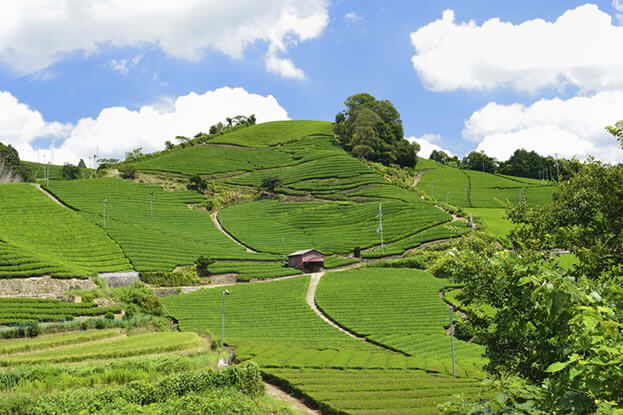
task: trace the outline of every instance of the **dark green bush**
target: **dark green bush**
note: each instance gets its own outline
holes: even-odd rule
[[[133,164],[123,164],[118,167],[121,177],[125,179],[134,179],[136,175],[137,169],[135,165]]]
[[[196,274],[179,272],[140,272],[140,280],[151,285],[163,287],[182,286],[196,285],[200,283],[200,279]]]

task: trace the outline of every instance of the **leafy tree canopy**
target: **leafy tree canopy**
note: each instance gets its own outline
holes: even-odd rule
[[[369,94],[365,93],[360,93],[347,98],[345,102],[347,109],[337,114],[333,129],[338,141],[344,149],[358,157],[373,161],[380,162],[386,165],[395,164],[405,167],[414,167],[417,161],[416,155],[420,148],[418,144],[409,142],[405,139],[400,115],[391,102],[387,100],[379,101]]]
[[[80,177],[81,173],[80,167],[72,164],[67,163],[62,167],[61,172],[61,176],[64,178],[72,180],[78,179]]]

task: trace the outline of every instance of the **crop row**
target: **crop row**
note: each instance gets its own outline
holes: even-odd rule
[[[188,332],[184,333],[174,332],[159,332],[137,335],[129,337],[104,341],[88,344],[81,344],[65,348],[42,351],[38,351],[0,359],[0,366],[8,366],[18,364],[34,364],[60,362],[74,362],[92,359],[116,358],[191,349],[200,345],[202,340],[194,333]]]
[[[186,204],[202,201],[202,196],[195,192],[165,192],[162,188],[115,179],[96,179],[96,180],[50,183],[50,189],[64,201],[78,209],[93,222],[103,226],[103,200],[106,199],[106,230],[122,248],[137,270],[142,271],[168,271],[179,265],[192,264],[201,254],[220,259],[266,259],[266,255],[248,253],[229,239],[214,226],[208,212],[190,209]],[[153,217],[150,211],[153,204]]]
[[[374,202],[361,203],[347,202],[308,202],[286,203],[268,200],[245,203],[224,209],[219,214],[219,219],[226,230],[256,250],[267,252],[282,253],[284,239],[287,252],[291,252],[299,249],[314,248],[319,249],[326,253],[350,253],[355,246],[366,247],[380,243],[380,234],[377,233],[379,204]],[[382,203],[384,240],[388,242],[401,239],[422,229],[449,220],[451,216],[423,202],[412,204],[396,201],[388,201]]]
[[[414,356],[425,358],[448,359],[450,350],[450,340],[443,328],[449,321],[449,312],[447,307],[439,297],[440,290],[450,285],[447,280],[439,279],[423,271],[409,269],[359,268],[361,269],[326,274],[319,283],[316,295],[316,304],[329,316],[343,326],[374,341],[394,348]],[[466,343],[455,339],[454,343],[457,360],[478,361],[483,351],[481,346]],[[383,285],[383,290],[378,290],[379,284]]]
[[[106,330],[100,330],[82,331],[65,334],[38,337],[30,339],[22,339],[6,341],[0,341],[0,355],[5,355],[45,349],[67,345],[88,342],[117,336],[120,332],[116,329],[108,329]]]
[[[32,275],[41,275],[50,271],[57,277],[55,270],[64,276],[72,273],[78,276],[86,276],[89,272],[120,271],[132,270],[132,267],[120,248],[98,227],[86,220],[78,213],[56,204],[33,186],[25,184],[0,185],[0,239],[6,243],[0,244],[0,273],[5,277]]]
[[[275,121],[255,125],[237,130],[227,134],[213,138],[209,143],[215,143],[236,145],[244,147],[266,147],[278,145],[294,141],[303,137],[317,135],[332,135],[330,122],[318,121]]]
[[[384,246],[382,250],[380,247],[362,252],[362,256],[368,258],[375,258],[383,256],[398,255],[403,253],[408,250],[419,246],[424,243],[443,239],[456,237],[464,233],[467,229],[464,221],[455,221],[457,222],[446,223],[438,225],[432,227],[405,238]]]
[[[462,393],[468,397],[477,395],[480,390],[478,383],[473,380],[454,379],[446,375],[432,374],[415,370],[402,371],[390,370],[372,371],[366,370],[263,369],[265,376],[272,382],[291,392],[303,396],[306,401],[316,405],[328,412],[342,411],[358,415],[369,414],[437,414],[436,406],[445,401],[458,392]]]

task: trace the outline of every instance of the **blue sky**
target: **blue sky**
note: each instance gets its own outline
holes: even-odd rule
[[[44,154],[56,162],[75,162],[98,150],[101,157],[122,157],[124,152],[140,146],[149,152],[163,147],[163,142],[179,134],[191,135],[228,116],[256,112],[260,121],[285,118],[333,120],[347,96],[363,91],[392,102],[401,114],[406,137],[422,144],[422,155],[440,147],[460,156],[477,149],[504,160],[518,147],[569,157],[591,154],[610,162],[623,162],[623,154],[602,127],[623,118],[623,58],[612,50],[623,44],[623,0],[585,1],[435,1],[277,0],[258,3],[250,0],[169,2],[156,0],[130,8],[121,0],[111,0],[107,9],[90,0],[79,3],[57,0],[42,5],[38,0],[0,3],[0,106],[0,142],[14,144],[24,159],[41,160]],[[54,142],[54,155],[49,154],[50,143]]]

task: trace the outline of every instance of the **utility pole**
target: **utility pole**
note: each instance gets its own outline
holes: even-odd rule
[[[449,196],[450,192],[447,192],[446,195],[446,204],[448,204]]]
[[[382,213],[381,202],[379,202],[379,213],[377,217],[379,218],[379,225],[377,229],[377,232],[380,232],[382,256],[384,255],[383,236],[382,217]]]
[[[557,171],[557,180],[559,183],[560,179],[559,166],[557,157],[557,153],[555,153],[555,157],[556,159],[555,163]]]
[[[153,192],[150,192],[150,204],[151,218],[153,218]]]
[[[46,186],[50,185],[49,184],[49,173],[50,163],[52,162],[48,162],[47,168],[46,181]]]

